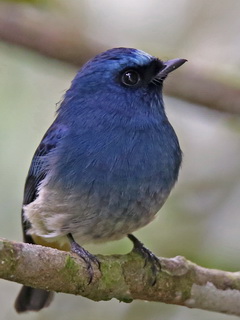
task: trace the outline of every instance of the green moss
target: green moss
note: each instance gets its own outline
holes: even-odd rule
[[[68,255],[66,258],[64,268],[62,269],[62,273],[64,273],[64,275],[68,277],[69,281],[74,281],[75,277],[79,270],[79,266],[78,265],[71,256]]]
[[[191,293],[192,283],[188,281],[190,280],[186,279],[187,280],[183,282],[181,286],[182,300],[184,301],[190,298],[191,297]]]
[[[71,270],[77,271],[78,269],[77,265],[73,259],[73,258],[68,255],[66,258],[65,269],[69,270],[73,271]]]
[[[100,296],[96,296],[96,300],[106,300],[104,301],[110,300],[113,298],[112,294],[113,290],[115,294],[114,297],[120,301],[127,302],[131,302],[132,299],[129,293],[125,293],[129,291],[127,287],[124,279],[124,275],[122,271],[122,256],[114,255],[109,260],[109,256],[105,261],[105,257],[101,257],[101,272],[102,276],[98,284],[100,292],[104,292],[106,293],[105,297]]]
[[[108,288],[114,287],[116,283],[120,283],[121,274],[119,271],[119,267],[120,267],[118,262],[110,261],[112,262],[102,263],[101,264],[101,271],[102,275],[101,284]]]

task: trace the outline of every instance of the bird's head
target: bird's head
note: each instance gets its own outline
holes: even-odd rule
[[[122,87],[122,88],[135,89],[144,87],[145,88],[152,85],[160,86],[169,73],[175,70],[188,60],[184,59],[177,59],[166,61],[165,62],[140,50],[129,48],[114,48],[100,54],[95,57],[84,65],[77,76],[75,81],[85,81],[89,81],[89,84],[97,85],[102,84],[106,85],[111,84]]]
[[[125,105],[138,105],[139,103],[150,104],[151,96],[156,100],[162,101],[162,94],[161,92],[162,84],[166,76],[188,60],[182,59],[176,59],[167,61],[163,61],[140,50],[129,48],[114,48],[100,54],[89,61],[82,67],[73,81],[71,87],[66,96],[73,97],[77,95],[80,99],[84,99],[90,101],[95,99],[95,103],[107,105],[108,103],[112,105],[115,104],[122,108],[125,100]]]

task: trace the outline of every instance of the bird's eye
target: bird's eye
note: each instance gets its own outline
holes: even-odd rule
[[[134,70],[129,70],[125,71],[122,75],[121,79],[122,83],[128,86],[134,86],[138,84],[141,79],[141,78],[138,72]]]

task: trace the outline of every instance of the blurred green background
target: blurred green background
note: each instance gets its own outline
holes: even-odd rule
[[[240,219],[239,208],[240,196],[240,122],[237,116],[218,112],[180,100],[165,96],[166,109],[170,120],[178,135],[184,155],[184,161],[178,183],[166,204],[153,223],[135,233],[154,253],[160,256],[170,257],[181,255],[203,266],[231,271],[240,271],[240,243],[239,239]],[[119,46],[134,47],[144,50],[163,59],[180,57],[189,59],[187,69],[197,65],[218,78],[225,74],[224,82],[235,81],[239,85],[240,57],[239,19],[240,5],[239,0],[201,0],[150,0],[92,1],[57,0],[32,1],[11,1],[11,5],[23,6],[28,18],[38,25],[37,13],[45,14],[48,19],[59,17],[74,30],[80,30],[84,38],[83,47],[88,42],[99,47],[107,48]],[[0,46],[0,147],[1,151],[0,164],[1,179],[0,188],[0,236],[17,241],[22,240],[20,215],[24,181],[33,154],[41,138],[53,120],[57,102],[61,99],[77,70],[76,66],[49,58],[29,50],[1,41]],[[26,319],[91,320],[95,319],[150,320],[160,319],[168,320],[209,319],[218,320],[238,318],[220,314],[151,302],[135,301],[130,304],[120,303],[114,300],[107,302],[93,302],[84,298],[61,294],[57,294],[51,306],[39,313],[31,313],[19,316],[14,312],[13,303],[21,285],[1,280],[0,285],[0,320]],[[93,253],[127,253],[131,248],[130,241],[124,240],[97,246],[86,246]],[[9,19],[19,18],[9,10]],[[56,29],[64,26],[56,25]],[[48,41],[58,40],[52,38]]]

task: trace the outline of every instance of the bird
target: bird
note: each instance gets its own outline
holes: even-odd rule
[[[169,73],[183,65],[188,60],[180,58],[164,61],[143,51],[132,48],[119,47],[111,49],[99,54],[90,60],[79,70],[65,94],[56,114],[54,121],[43,137],[33,157],[25,184],[22,211],[22,226],[24,243],[38,244],[74,252],[85,261],[91,282],[93,275],[93,265],[101,266],[98,259],[81,246],[85,244],[106,242],[120,239],[127,236],[133,243],[135,249],[151,260],[154,268],[158,260],[132,233],[151,222],[168,197],[177,180],[182,160],[182,153],[177,136],[166,115],[162,94],[164,81]],[[15,302],[16,312],[37,311],[49,306],[53,298],[53,293],[45,290],[23,286]]]

